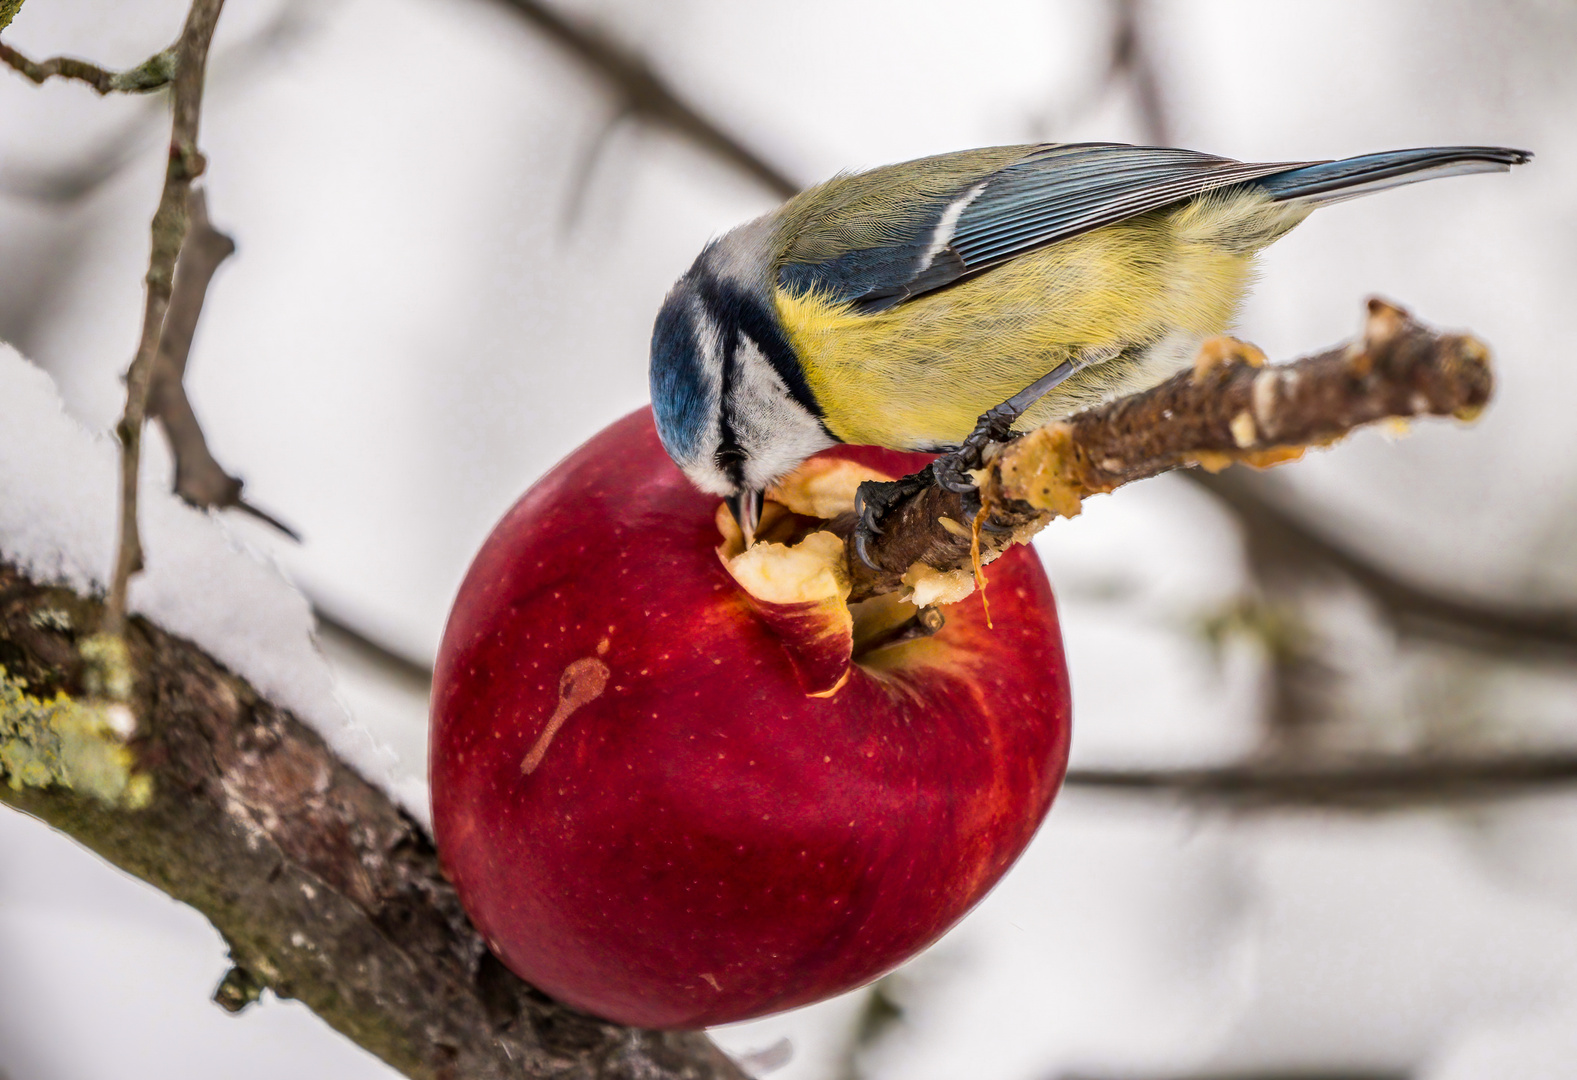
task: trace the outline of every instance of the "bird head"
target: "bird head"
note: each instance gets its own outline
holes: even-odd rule
[[[750,271],[752,264],[765,265],[768,254],[750,250],[750,225],[712,244],[672,289],[658,314],[652,340],[650,376],[655,423],[664,449],[698,489],[724,497],[749,542],[757,525],[762,492],[813,454],[837,442],[823,425],[796,355],[779,325],[772,300],[770,277]]]

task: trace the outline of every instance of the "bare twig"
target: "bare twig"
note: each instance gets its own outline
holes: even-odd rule
[[[1088,115],[1126,85],[1132,95],[1142,142],[1162,147],[1170,144],[1170,125],[1166,114],[1165,99],[1146,31],[1148,0],[1111,0],[1108,4],[1110,27],[1105,65],[1074,100],[1044,110],[1031,124],[1044,137],[1057,139],[1066,127]]]
[[[40,166],[11,160],[0,171],[0,193],[55,206],[68,206],[93,193],[121,172],[157,137],[156,133],[166,122],[163,102],[146,100],[143,107],[79,160],[65,165]],[[268,22],[211,59],[206,93],[211,95],[219,84],[256,86],[260,68],[271,74],[278,71],[277,55],[282,45],[299,39],[307,22],[306,13],[311,0],[285,0]]]
[[[162,103],[150,101],[135,117],[95,147],[83,158],[65,167],[35,167],[10,161],[0,173],[0,193],[52,206],[68,206],[91,194],[120,173],[145,147],[164,118]]]
[[[785,198],[797,192],[801,185],[675,91],[646,58],[619,43],[597,27],[563,14],[543,0],[498,0],[521,16],[610,85],[622,100],[620,112],[675,132],[707,153],[757,181],[772,193]]]
[[[891,994],[893,976],[889,975],[866,988],[863,1002],[833,1072],[834,1080],[864,1080],[861,1057],[874,1046],[892,1033],[893,1029],[904,1022],[905,1010]]]
[[[389,679],[425,699],[430,695],[433,675],[432,665],[411,658],[329,611],[321,603],[313,602],[313,611],[320,639],[355,656],[364,663],[379,670]]]
[[[1352,809],[1385,809],[1530,795],[1547,790],[1577,788],[1577,753],[1543,752],[1476,757],[1379,757],[1340,759],[1312,765],[1265,762],[1204,768],[1130,769],[1070,768],[1066,781],[1069,787],[1251,807],[1336,807]]]
[[[1299,565],[1305,574],[1325,569],[1337,571],[1361,587],[1395,629],[1401,634],[1521,658],[1546,656],[1569,661],[1577,656],[1577,610],[1505,603],[1433,591],[1408,582],[1304,520],[1301,514],[1262,492],[1263,485],[1236,469],[1217,474],[1189,473],[1188,478],[1225,502],[1244,524],[1250,545],[1276,548],[1276,561]]]
[[[1161,1078],[1161,1080],[1410,1080],[1411,1074],[1406,1071],[1379,1071],[1368,1069],[1317,1068],[1288,1070],[1274,1069],[1248,1069],[1225,1072],[1209,1072],[1189,1073],[1174,1077]],[[1138,1080],[1137,1077],[1108,1074],[1095,1074],[1082,1072],[1060,1074],[1057,1080]],[[1145,1080],[1157,1080],[1155,1073],[1145,1072]]]
[[[204,160],[196,147],[207,54],[224,0],[194,0],[177,43],[171,142],[163,192],[151,226],[152,250],[146,280],[146,297],[143,326],[137,352],[127,373],[126,407],[117,430],[122,445],[117,556],[111,581],[104,630],[111,638],[119,635],[125,624],[128,581],[143,565],[137,521],[137,490],[142,432],[150,383],[173,285],[175,267],[187,230],[187,203],[191,182],[203,172]]]
[[[33,61],[4,43],[0,43],[0,61],[5,63],[36,84],[41,84],[53,77],[78,81],[89,85],[101,96],[112,92],[145,93],[163,88],[174,80],[178,61],[177,46],[172,46],[152,56],[135,67],[120,71],[107,70],[90,62],[60,55],[41,62]]]
[[[571,233],[578,223],[584,209],[591,182],[599,164],[613,142],[614,137],[626,121],[633,118],[628,108],[621,107],[603,122],[582,151],[572,172],[569,184],[569,194],[561,218],[560,227],[563,234]]]
[[[1171,131],[1162,88],[1154,57],[1149,48],[1146,32],[1146,0],[1113,0],[1113,32],[1111,62],[1107,78],[1114,82],[1126,79],[1133,89],[1136,107],[1145,141],[1157,146],[1170,146]]]
[[[1076,514],[1082,498],[1166,471],[1196,464],[1218,469],[1238,460],[1264,465],[1297,456],[1303,447],[1331,442],[1359,426],[1392,416],[1470,415],[1484,406],[1492,386],[1487,350],[1470,336],[1438,334],[1387,303],[1371,300],[1363,341],[1288,364],[1261,368],[1237,358],[1182,373],[1145,392],[1101,405],[1012,441],[991,463],[982,491],[993,520],[1008,532],[983,535],[986,555],[1023,540],[1053,517]],[[872,551],[877,571],[850,557],[854,601],[902,587],[904,574],[918,562],[946,573],[971,566],[971,537],[958,523],[964,517],[959,496],[934,485],[898,507]],[[853,526],[847,519],[834,526],[845,533]]]
[[[259,518],[294,539],[300,539],[292,529],[242,498],[243,482],[225,471],[212,455],[185,389],[184,377],[192,343],[211,280],[219,265],[236,250],[232,239],[212,226],[207,211],[205,194],[201,188],[190,191],[188,210],[189,229],[177,262],[171,294],[149,387],[147,415],[161,423],[175,462],[175,492],[192,506],[211,509],[236,508]]]
[[[0,563],[0,701],[10,706],[0,713],[0,800],[48,822],[119,866],[202,912],[225,937],[235,968],[217,991],[225,1007],[241,1009],[264,988],[302,1001],[347,1037],[416,1080],[746,1080],[741,1072],[701,1033],[644,1031],[599,1020],[552,1001],[505,970],[466,919],[426,835],[385,796],[336,758],[318,735],[190,644],[137,619],[126,624],[123,637],[141,676],[130,702],[140,721],[135,741],[123,743],[106,727],[83,722],[94,702],[76,682],[84,666],[79,646],[105,614],[98,603],[64,590],[44,588]],[[74,764],[86,758],[122,776],[123,803],[94,796]],[[23,763],[46,759],[58,775],[50,779]]]

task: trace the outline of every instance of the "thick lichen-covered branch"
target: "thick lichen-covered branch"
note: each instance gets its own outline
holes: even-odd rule
[[[1427,415],[1471,418],[1487,403],[1493,384],[1487,348],[1470,336],[1435,332],[1393,305],[1372,299],[1362,339],[1292,363],[1262,367],[1251,353],[1220,352],[1147,392],[1109,402],[1006,443],[981,476],[986,515],[979,545],[984,559],[1033,534],[1055,517],[1078,514],[1082,499],[1170,470],[1197,465],[1215,471],[1237,462],[1263,466],[1296,458],[1304,448],[1332,443],[1358,427],[1383,420]],[[876,570],[850,558],[854,600],[899,589],[916,563],[947,573],[972,566],[975,538],[959,524],[965,519],[960,496],[933,486],[896,509],[873,551]]]
[[[552,1078],[564,1080],[742,1080],[743,1074],[701,1034],[633,1030],[580,1014],[545,997],[502,968],[466,919],[425,834],[384,795],[337,759],[316,734],[188,643],[134,619],[122,636],[139,677],[128,701],[108,704],[88,691],[83,645],[101,640],[102,605],[64,590],[46,588],[0,563],[0,800],[48,822],[119,866],[205,914],[226,938],[236,967],[215,994],[226,1007],[242,1008],[265,988],[301,1000],[337,1029],[411,1078]]]

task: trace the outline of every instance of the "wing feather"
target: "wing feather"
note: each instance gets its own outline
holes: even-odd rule
[[[799,216],[778,275],[781,286],[798,293],[813,291],[835,302],[852,302],[862,311],[875,312],[953,283],[1034,250],[1220,188],[1312,164],[1308,162],[1251,164],[1186,150],[1103,143],[1000,148],[893,166],[839,181],[857,188],[861,204],[849,221],[852,199],[839,200],[830,222],[807,217],[816,199],[798,198],[784,209]],[[879,245],[851,247],[837,244],[838,236],[884,237]],[[993,154],[972,169],[968,154]],[[889,195],[913,182],[913,197]],[[864,220],[872,212],[892,214],[885,222]],[[831,247],[842,252],[834,258],[814,258]]]

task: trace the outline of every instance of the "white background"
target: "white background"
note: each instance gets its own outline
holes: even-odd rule
[[[709,237],[773,204],[769,194],[666,134],[619,122],[585,182],[580,165],[619,106],[600,84],[502,5],[482,0],[230,0],[219,28],[202,135],[211,215],[240,245],[212,287],[187,381],[218,458],[247,479],[249,497],[302,530],[297,547],[242,519],[229,526],[327,608],[413,656],[431,657],[454,589],[488,527],[531,480],[590,433],[646,401],[646,337],[662,293]],[[1326,1069],[1447,1079],[1577,1077],[1577,804],[1553,797],[1441,813],[1230,815],[1070,791],[1007,881],[961,926],[890,982],[905,1020],[857,1062],[871,1080],[1154,1078]],[[1577,378],[1568,323],[1577,284],[1577,8],[1565,2],[1173,0],[1149,6],[1148,28],[1177,143],[1248,160],[1303,160],[1439,142],[1531,147],[1539,158],[1513,175],[1447,180],[1325,210],[1270,252],[1240,333],[1283,359],[1354,332],[1365,295],[1383,293],[1438,323],[1470,327],[1497,350],[1498,400],[1477,425],[1421,424],[1402,442],[1366,433],[1279,476],[1323,525],[1418,582],[1487,596],[1577,604]],[[687,95],[797,178],[999,141],[1142,138],[1126,91],[1091,97],[1106,58],[1107,7],[1092,0],[814,0],[798,3],[612,0],[573,6],[646,54]],[[203,920],[15,813],[0,811],[0,1071],[8,1080],[391,1075],[297,1005],[270,1000],[233,1019],[206,1000],[225,967],[222,943]],[[1236,760],[1262,745],[1263,659],[1246,643],[1214,656],[1198,629],[1247,585],[1236,527],[1203,493],[1166,478],[1097,500],[1039,542],[1061,598],[1075,691],[1075,763],[1161,765]],[[0,335],[51,372],[73,415],[96,431],[111,427],[139,323],[148,224],[164,166],[159,105],[0,74]],[[1326,612],[1348,698],[1329,742],[1397,750],[1577,744],[1577,687],[1569,668],[1483,659],[1399,642],[1345,593]],[[36,58],[61,51],[127,66],[170,42],[185,10],[179,0],[29,0],[5,40]],[[717,1033],[731,1050],[794,1043],[783,1078],[839,1080],[860,995]],[[344,701],[422,774],[425,702],[334,655]],[[24,193],[130,134],[130,160],[86,197],[49,203]]]

